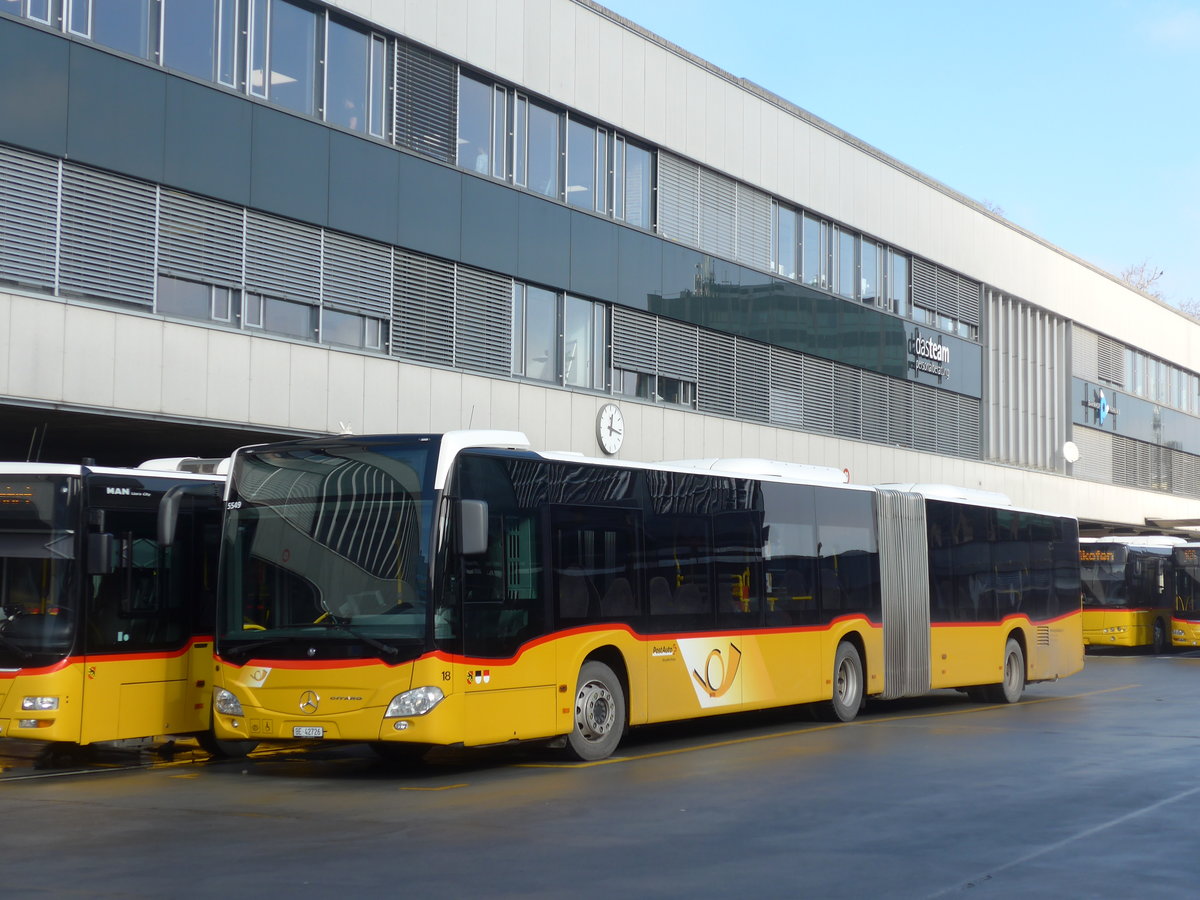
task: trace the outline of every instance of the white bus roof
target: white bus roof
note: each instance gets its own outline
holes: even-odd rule
[[[1128,546],[1147,547],[1173,547],[1188,543],[1187,539],[1177,536],[1155,535],[1116,535],[1100,537],[1081,537],[1079,542],[1084,543],[1119,544]]]

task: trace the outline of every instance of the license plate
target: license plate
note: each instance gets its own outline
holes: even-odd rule
[[[300,738],[315,739],[324,737],[324,730],[323,726],[293,726],[293,738]]]

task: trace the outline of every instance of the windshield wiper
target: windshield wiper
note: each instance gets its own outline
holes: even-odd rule
[[[222,655],[231,656],[238,654],[245,654],[247,658],[253,651],[280,643],[291,643],[303,637],[298,635],[289,635],[254,641],[243,644],[233,644],[222,648]]]
[[[397,656],[399,652],[396,648],[379,641],[369,636],[360,633],[331,616],[329,620],[328,628],[336,629],[352,636],[378,651],[384,659]]]

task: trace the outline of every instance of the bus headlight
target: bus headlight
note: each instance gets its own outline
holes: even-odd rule
[[[394,697],[389,704],[385,713],[385,718],[408,717],[425,715],[444,699],[444,692],[437,686],[426,686],[404,692]]]
[[[28,696],[22,698],[21,709],[28,711],[52,711],[59,709],[59,698],[56,696]]]
[[[229,691],[219,687],[214,689],[213,701],[215,710],[223,715],[240,716],[244,715],[243,709],[237,697]]]

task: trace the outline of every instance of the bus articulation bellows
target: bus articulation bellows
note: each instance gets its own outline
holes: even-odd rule
[[[480,746],[527,740],[547,741],[586,761],[607,758],[630,726],[781,705],[818,703],[836,720],[853,720],[867,696],[893,698],[958,687],[981,699],[1014,703],[1028,682],[1057,679],[1083,667],[1077,529],[1074,519],[1002,507],[935,489],[866,488],[798,478],[785,466],[707,463],[639,464],[530,451],[524,435],[509,432],[455,432],[424,435],[326,438],[246,448],[235,454],[227,495],[218,617],[215,729],[223,739],[365,741],[390,758],[412,758],[432,746]]]
[[[224,476],[181,469],[211,468],[196,460],[156,460],[135,469],[28,463],[0,463],[0,737],[44,741],[48,750],[169,735],[197,735],[210,750],[243,753],[247,745],[219,744],[210,734],[215,578]]]

